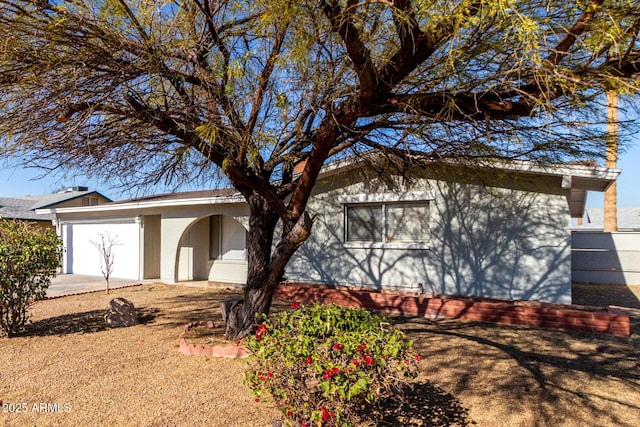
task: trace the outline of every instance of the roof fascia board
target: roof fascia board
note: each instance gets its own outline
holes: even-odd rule
[[[169,199],[157,201],[141,201],[126,203],[120,203],[99,205],[83,207],[52,208],[48,209],[36,209],[36,214],[53,214],[76,213],[103,212],[120,211],[134,209],[144,209],[168,207],[205,205],[239,203],[246,202],[241,196],[231,196],[229,197],[219,197],[180,199]]]
[[[470,166],[484,168],[493,168],[527,174],[538,174],[563,177],[564,182],[572,177],[592,179],[599,181],[610,182],[607,186],[614,182],[620,173],[619,169],[610,169],[602,167],[578,165],[554,165],[544,166],[525,161],[514,161],[508,162],[500,161],[468,162],[455,160],[450,162],[452,166]],[[99,205],[83,207],[51,208],[42,207],[35,210],[36,214],[53,214],[76,213],[120,211],[131,209],[139,209],[216,204],[245,203],[245,199],[239,195],[234,196],[180,199],[170,199],[151,201],[139,201],[127,203],[120,203]],[[321,177],[329,176],[345,168],[356,167],[360,159],[349,158],[335,161],[324,166],[321,171]],[[89,194],[98,193],[94,191]]]
[[[105,223],[114,224],[127,224],[140,223],[140,216],[127,216],[125,217],[106,217],[74,219],[60,219],[57,221],[59,225],[72,224],[101,224]]]
[[[618,169],[612,169],[599,166],[591,166],[567,164],[556,164],[542,165],[523,160],[504,161],[500,160],[467,160],[445,159],[436,161],[433,163],[449,163],[453,166],[463,166],[479,168],[496,169],[515,172],[539,174],[553,176],[562,176],[566,175],[584,178],[591,178],[615,181],[621,171]],[[321,176],[328,176],[344,168],[352,168],[357,166],[361,162],[367,159],[372,159],[371,155],[365,155],[366,159],[354,158],[343,159],[332,162],[324,166],[320,172]]]
[[[511,170],[517,172],[543,174],[553,176],[568,176],[584,178],[591,178],[605,180],[615,180],[621,172],[619,169],[613,169],[597,166],[571,165],[537,165],[529,162],[515,161],[512,163],[498,163],[493,166],[504,170]],[[486,166],[491,168],[491,163]]]

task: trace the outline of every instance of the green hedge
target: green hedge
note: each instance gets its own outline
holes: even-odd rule
[[[45,230],[31,224],[19,221],[10,221],[2,219],[0,223],[0,335],[13,336],[17,334],[29,318],[27,311],[34,302],[44,298],[52,277],[54,277],[61,260],[61,244],[60,240],[51,229]]]

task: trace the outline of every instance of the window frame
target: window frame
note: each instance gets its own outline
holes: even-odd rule
[[[210,262],[219,262],[232,263],[236,262],[243,263],[247,263],[247,233],[243,226],[238,223],[242,230],[244,241],[242,258],[238,257],[225,257],[226,253],[224,251],[224,232],[229,229],[224,227],[225,216],[234,219],[228,215],[220,214],[214,214],[209,216],[209,253],[208,258]]]
[[[341,197],[338,201],[342,204],[343,212],[343,244],[345,248],[356,249],[429,249],[431,240],[431,229],[430,225],[431,209],[434,198],[429,193],[412,193],[394,194],[384,193],[386,194],[362,195],[357,195]],[[388,227],[388,222],[387,207],[390,205],[418,205],[423,204],[428,210],[428,240],[424,242],[386,242]],[[381,234],[381,240],[377,242],[353,241],[348,241],[348,209],[357,206],[380,206],[381,223],[382,227]]]

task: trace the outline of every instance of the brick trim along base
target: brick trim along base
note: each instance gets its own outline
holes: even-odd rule
[[[354,288],[286,282],[278,287],[274,294],[275,298],[299,301],[327,303],[334,303],[338,305],[360,307],[390,314],[397,314],[427,318],[454,318],[547,328],[593,332],[625,336],[630,336],[630,316],[622,310],[612,308],[557,304],[528,301],[515,301],[495,299],[440,295],[417,295],[408,293],[385,291],[377,291],[364,288]]]

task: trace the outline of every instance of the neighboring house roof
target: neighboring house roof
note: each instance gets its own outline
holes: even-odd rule
[[[49,221],[55,219],[55,214],[49,213],[40,214],[36,213],[36,209],[50,209],[62,203],[65,203],[83,197],[91,195],[96,195],[104,199],[108,202],[113,201],[96,191],[90,191],[84,187],[74,187],[61,192],[50,194],[19,197],[8,198],[0,197],[0,218],[16,219],[34,221]]]
[[[6,198],[0,197],[0,218],[18,219],[39,221],[52,219],[42,215],[37,215],[33,208],[34,204],[32,200],[17,198]]]
[[[640,207],[626,207],[617,209],[617,218],[618,230],[623,231],[640,230]],[[604,208],[587,208],[585,216],[582,226],[574,227],[578,230],[582,229],[597,230],[603,229],[604,219]]]
[[[561,188],[567,190],[571,190],[571,217],[581,217],[584,211],[584,205],[587,191],[605,191],[616,179],[620,172],[619,170],[593,166],[571,164],[557,165],[545,165],[541,166],[531,162],[521,161],[504,162],[486,161],[466,165],[459,162],[452,162],[452,165],[501,170],[507,172],[530,176],[553,176],[561,178]],[[135,208],[148,208],[164,206],[213,204],[228,203],[240,203],[245,202],[244,198],[236,189],[223,189],[170,193],[125,200],[91,207],[57,208],[42,208],[38,210],[38,214],[48,214],[80,212],[113,211],[119,211]],[[326,177],[350,169],[357,167],[360,163],[359,159],[350,158],[332,162],[324,166],[321,172],[321,177]]]

